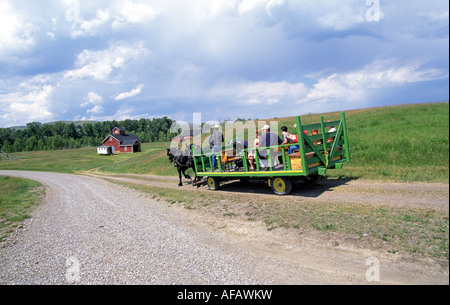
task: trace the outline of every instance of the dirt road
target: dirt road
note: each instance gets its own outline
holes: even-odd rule
[[[26,222],[22,229],[9,239],[0,252],[0,284],[21,283],[49,283],[114,284],[449,284],[448,260],[410,258],[399,255],[353,247],[343,241],[337,246],[319,239],[300,237],[291,230],[280,228],[269,232],[264,223],[219,216],[197,210],[192,211],[154,199],[150,196],[104,181],[98,177],[177,189],[174,179],[143,176],[103,176],[91,172],[92,177],[46,173],[0,171],[0,175],[21,176],[39,181],[47,186],[47,194],[44,202],[35,212],[32,219]],[[315,201],[351,198],[355,201],[373,204],[389,204],[403,206],[426,206],[448,212],[448,185],[434,184],[379,184],[354,181],[327,181],[312,190],[294,192],[291,196]],[[254,184],[244,187],[235,184],[224,188],[223,196],[239,193],[245,201],[246,196],[273,196],[264,185]],[[187,185],[180,188],[189,192],[208,193],[207,189],[193,190],[192,186]]]

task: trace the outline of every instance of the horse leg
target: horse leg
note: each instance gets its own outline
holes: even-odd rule
[[[179,177],[179,181],[180,181],[178,185],[180,188],[183,184],[182,183],[182,180],[181,171],[182,173],[181,169],[178,169]]]
[[[186,174],[186,172],[188,169],[189,168],[180,167],[179,170],[180,175],[180,179],[181,179],[181,175],[182,175],[187,179],[191,179],[191,177],[190,176]]]

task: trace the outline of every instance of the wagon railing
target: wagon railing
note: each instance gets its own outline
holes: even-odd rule
[[[201,176],[207,176],[214,175],[219,176],[222,174],[228,176],[235,174],[241,176],[245,174],[252,176],[289,175],[299,175],[306,176],[310,174],[314,174],[325,175],[327,169],[334,168],[341,168],[343,163],[350,161],[350,154],[347,136],[347,130],[345,114],[341,112],[341,120],[335,121],[324,122],[323,116],[320,117],[320,122],[315,124],[303,125],[299,116],[296,117],[296,121],[298,138],[298,143],[291,143],[282,145],[267,147],[251,147],[241,150],[237,154],[232,145],[223,145],[221,152],[205,152],[200,149],[193,149],[194,164],[196,172]],[[242,167],[237,171],[231,168],[227,168],[225,162],[221,158],[225,156],[230,157],[231,164],[240,158],[243,162]],[[251,171],[247,163],[249,151],[253,152],[256,171]],[[212,159],[215,155],[217,159],[217,171],[212,171]],[[318,129],[319,133],[315,135],[309,134],[307,135],[303,132]],[[289,155],[289,147],[294,146],[298,146],[298,150]],[[267,166],[261,166],[260,160],[266,160]],[[336,131],[328,132],[326,130],[331,127],[335,127]],[[267,158],[261,156],[260,151],[264,151],[263,156],[267,155]]]

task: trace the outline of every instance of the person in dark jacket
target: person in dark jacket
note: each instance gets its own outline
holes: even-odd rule
[[[263,167],[268,167],[269,165],[267,161],[269,152],[270,150],[271,162],[272,166],[278,165],[278,150],[277,146],[283,143],[283,141],[277,134],[270,131],[270,126],[266,125],[262,128],[263,134],[259,141],[259,153],[261,161]],[[269,149],[264,149],[264,148],[272,147]]]
[[[211,145],[213,155],[212,156],[212,170],[213,172],[216,168],[216,164],[217,162],[215,153],[221,152],[222,148],[222,144],[224,141],[224,137],[221,131],[219,129],[220,127],[217,123],[214,127],[214,131],[211,134],[209,139],[210,147]]]

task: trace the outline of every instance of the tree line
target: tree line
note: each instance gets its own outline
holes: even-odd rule
[[[116,127],[121,127],[125,128],[127,133],[132,133],[139,137],[143,143],[156,142],[163,142],[170,141],[173,137],[177,135],[170,132],[170,128],[174,121],[166,117],[161,118],[132,120],[117,121],[89,122],[81,124],[76,124],[72,122],[59,122],[42,124],[38,122],[27,123],[25,128],[21,129],[0,128],[0,147],[2,151],[9,153],[27,151],[73,149],[91,146],[100,146],[103,140],[111,134],[112,130]]]

